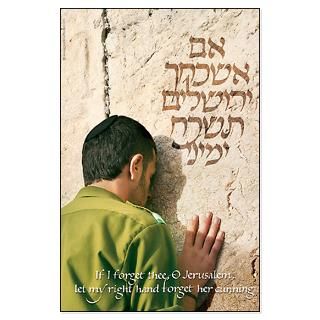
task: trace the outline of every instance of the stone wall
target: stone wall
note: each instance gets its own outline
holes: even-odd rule
[[[102,10],[98,10],[72,9],[74,10],[63,9],[61,12],[61,201],[63,205],[73,198],[77,192],[83,185],[81,158],[82,147],[85,136],[90,130],[94,126],[105,118],[104,107],[105,103],[104,98],[104,54],[103,45],[101,41],[101,36],[103,28]]]
[[[80,187],[81,177],[80,152],[84,136],[94,124],[104,117],[104,108],[112,114],[123,114],[134,118],[141,122],[154,136],[159,150],[158,171],[153,199],[148,205],[152,210],[161,213],[171,228],[178,250],[182,247],[184,230],[188,219],[193,215],[212,211],[222,219],[222,227],[226,234],[225,244],[220,259],[217,271],[231,273],[233,278],[216,280],[217,286],[228,288],[232,293],[217,293],[209,310],[222,311],[259,311],[259,11],[255,9],[157,10],[121,10],[72,10],[62,13],[62,32],[64,39],[62,72],[62,202],[68,201]],[[103,49],[100,40],[103,36],[105,71],[101,67]]]

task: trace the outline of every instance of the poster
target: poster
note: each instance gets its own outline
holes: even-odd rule
[[[142,123],[153,136],[158,149],[157,172],[151,199],[146,205],[151,211],[159,213],[170,229],[177,251],[181,254],[187,222],[194,214],[204,214],[210,211],[221,218],[225,239],[216,272],[214,296],[206,311],[260,311],[259,199],[259,136],[260,132],[259,81],[259,9],[240,9],[61,9],[61,206],[66,206],[83,186],[81,162],[81,152],[84,139],[90,130],[102,120],[113,115],[125,115]]]

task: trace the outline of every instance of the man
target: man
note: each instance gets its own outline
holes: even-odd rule
[[[156,169],[157,150],[153,139],[149,132],[138,122],[125,116],[113,116],[103,121],[90,131],[85,140],[82,152],[82,162],[85,187],[81,189],[75,198],[62,209],[61,230],[61,311],[172,311],[195,310],[198,288],[205,285],[206,280],[198,279],[179,279],[179,273],[213,272],[224,238],[224,233],[220,231],[220,219],[212,217],[211,212],[206,216],[195,216],[188,225],[183,252],[179,260],[179,269],[174,244],[166,224],[159,215],[144,208]]]

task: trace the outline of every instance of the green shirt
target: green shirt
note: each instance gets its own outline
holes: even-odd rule
[[[176,251],[168,228],[161,217],[144,208],[136,206],[128,202],[124,202],[114,194],[98,187],[89,186],[81,189],[74,200],[62,208],[61,229],[61,311],[182,311],[182,303],[174,291],[165,289],[179,286],[179,281],[171,277],[172,272],[177,269]],[[155,278],[164,273],[170,276],[167,280]]]

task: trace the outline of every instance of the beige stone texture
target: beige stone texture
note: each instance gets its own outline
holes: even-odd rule
[[[109,9],[104,13],[105,22],[110,28],[106,34],[105,43],[107,62],[104,74],[102,67],[103,49],[100,42],[102,31],[101,10],[67,10],[62,12],[62,204],[72,198],[82,184],[81,163],[81,148],[84,137],[91,127],[104,118],[104,101],[110,101],[110,113],[130,116],[141,122],[154,135],[158,149],[158,170],[152,201],[147,205],[153,210],[161,214],[170,227],[179,252],[181,250],[187,221],[193,214],[204,214],[211,211],[222,219],[222,229],[227,233],[217,271],[231,274],[233,279],[216,279],[216,285],[232,292],[216,293],[209,311],[259,311],[259,97],[259,11],[255,9],[196,9],[127,10]],[[165,110],[163,91],[176,91],[179,97],[180,110]],[[193,53],[201,53],[204,40],[204,55],[191,57],[190,37],[201,38],[193,47]],[[182,145],[195,139],[195,143],[190,146],[190,150],[172,148],[172,142]],[[172,131],[172,116],[185,119],[187,129],[184,135],[184,122],[177,123]],[[210,91],[218,94],[206,103],[209,109],[203,109],[203,93],[208,98]],[[166,68],[166,63],[178,65],[178,81],[175,89],[175,70]],[[180,63],[194,65],[195,73],[192,81],[192,70],[187,68],[181,72]],[[228,132],[229,116],[238,119]],[[107,92],[108,98],[104,97],[104,81],[106,74],[108,79]],[[176,99],[167,98],[165,106],[176,104]],[[244,92],[246,101],[239,95],[235,91]],[[213,122],[206,132],[204,127],[210,124],[211,117]],[[220,130],[219,117],[224,123]],[[241,75],[236,75],[236,70],[241,70]],[[219,93],[223,94],[219,105]],[[197,107],[197,96],[196,91],[200,97]],[[243,120],[243,132],[240,128]],[[209,76],[206,81],[208,67]],[[216,136],[209,135],[215,132]]]
[[[104,107],[104,66],[103,59],[104,51],[101,36],[103,28],[102,10],[68,9],[62,9],[61,12],[61,200],[62,206],[72,199],[83,185],[81,159],[82,145],[86,135],[94,125],[105,118]]]
[[[209,310],[243,310],[257,311],[259,307],[259,273],[257,261],[259,254],[259,10],[246,10],[169,10],[108,10],[107,17],[111,30],[106,41],[110,90],[109,94],[111,114],[123,114],[139,120],[156,138],[159,150],[158,175],[154,192],[154,200],[148,206],[162,214],[170,226],[179,251],[181,250],[186,222],[193,214],[200,214],[212,211],[222,219],[222,227],[226,234],[225,244],[219,262],[218,271],[232,273],[234,277],[233,281],[217,280],[217,285],[227,285],[242,288],[247,287],[254,292],[254,296],[242,293],[222,293],[216,295]],[[226,81],[219,85],[212,85],[213,75],[211,71],[208,79],[202,86],[192,86],[190,81],[189,90],[207,94],[211,91],[251,91],[252,99],[248,96],[243,107],[242,97],[232,97],[228,106],[225,98],[214,111],[204,112],[202,99],[195,109],[191,110],[197,103],[197,97],[186,97],[179,110],[163,110],[163,90],[175,91],[175,69],[165,69],[165,63],[176,64],[213,65],[216,73],[219,63],[232,66],[232,71]],[[223,131],[228,129],[227,120],[229,115],[243,119],[244,125],[243,136],[239,124],[235,124],[226,140],[220,134],[212,139],[205,139],[204,124],[196,143],[209,144],[213,146],[227,142],[229,146],[228,155],[223,148],[223,155],[217,163],[205,166],[208,159],[218,159],[219,153],[215,149],[210,157],[206,157],[208,150],[204,152],[202,157],[200,147],[194,165],[188,165],[188,160],[195,158],[195,152],[192,148],[188,157],[188,150],[177,150],[171,146],[173,140],[180,144],[190,142],[199,132],[199,123],[188,121],[185,136],[183,123],[176,124],[172,133],[171,116],[186,118],[195,117],[202,120],[205,115],[208,122],[211,116],[224,117]],[[190,37],[205,39],[205,57],[190,57],[191,50]],[[177,91],[187,91],[186,82],[192,78],[192,70],[185,69],[177,86]],[[246,62],[249,66],[248,83],[241,77],[236,77],[236,85],[233,80],[233,64],[244,72]],[[221,46],[220,37],[225,39],[223,56],[217,51],[213,50],[214,56],[209,57],[209,39]],[[204,81],[207,75],[205,69],[195,68],[194,81]],[[217,80],[227,78],[228,70],[223,70],[215,76]],[[219,132],[219,123],[214,123],[208,132]],[[202,44],[194,44],[193,52],[202,52]],[[219,98],[215,98],[214,103],[210,102],[207,106],[214,106],[219,102]],[[173,102],[169,99],[167,105],[175,105],[176,97]]]

